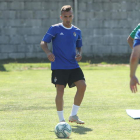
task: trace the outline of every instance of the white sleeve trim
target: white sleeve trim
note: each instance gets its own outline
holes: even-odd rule
[[[56,37],[52,35],[52,34],[46,33],[48,34],[54,37]]]

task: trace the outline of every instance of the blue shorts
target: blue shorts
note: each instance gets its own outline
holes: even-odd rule
[[[133,48],[134,47],[138,45],[140,45],[140,39],[135,39],[133,44]]]

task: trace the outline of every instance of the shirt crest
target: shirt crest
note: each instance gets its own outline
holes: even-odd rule
[[[73,34],[76,38],[76,33],[74,32],[73,33]]]

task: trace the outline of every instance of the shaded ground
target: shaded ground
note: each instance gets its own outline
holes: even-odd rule
[[[83,62],[88,62],[92,64],[95,63],[102,63],[104,62],[110,64],[125,64],[129,63],[129,61],[130,55],[125,55],[123,56],[106,56],[102,57],[98,56],[90,57],[83,56],[82,60],[80,61]],[[44,63],[49,62],[47,58],[43,59],[33,58],[28,59],[24,58],[26,59],[12,59],[0,60],[0,64],[15,63]]]
[[[94,57],[83,57],[82,62],[88,62],[92,64],[96,64],[100,63],[107,64],[129,64],[129,60],[130,56],[128,55],[126,56],[112,56],[98,57],[100,56]]]
[[[87,62],[91,64],[129,64],[129,60],[130,56],[126,55],[128,56],[112,56],[98,57],[100,56],[92,57],[86,57],[84,55],[81,61],[82,62]],[[30,58],[32,59],[12,59],[0,60],[0,71],[6,71],[6,70],[3,65],[3,64],[14,63],[49,63],[49,61],[46,57],[46,59]]]

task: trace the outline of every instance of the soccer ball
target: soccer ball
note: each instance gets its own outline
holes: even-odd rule
[[[70,134],[71,136],[72,129],[70,125],[68,123],[64,122],[62,122],[58,123],[55,127],[55,133],[58,138],[69,138]]]

